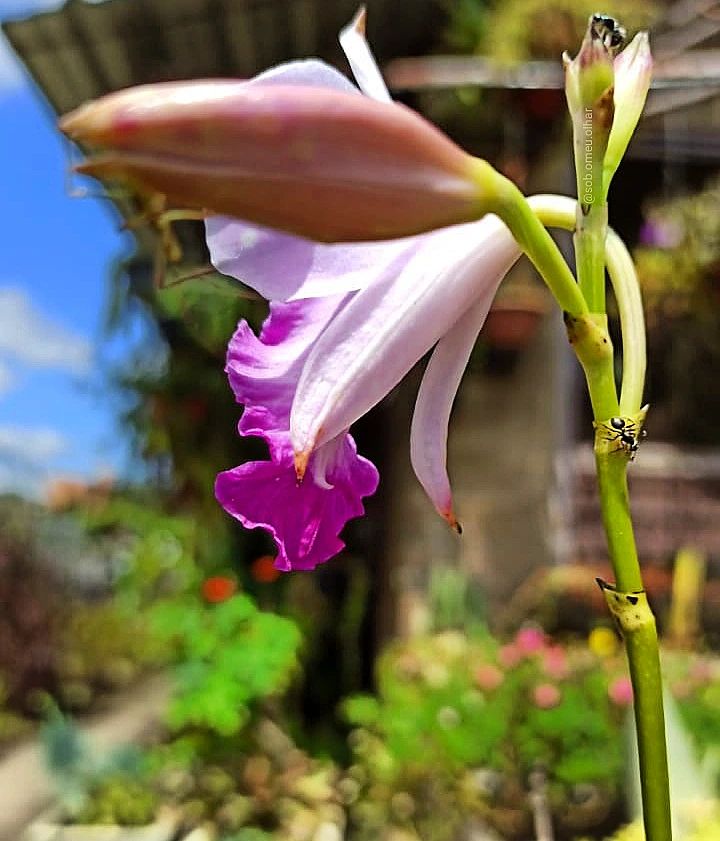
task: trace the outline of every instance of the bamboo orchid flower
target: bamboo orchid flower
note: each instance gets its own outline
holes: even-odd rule
[[[271,459],[247,463],[218,475],[215,493],[223,506],[246,526],[268,529],[278,545],[278,569],[312,569],[343,547],[339,534],[347,520],[363,513],[362,499],[375,491],[379,477],[374,465],[358,455],[348,428],[383,398],[426,353],[434,348],[419,393],[411,429],[411,455],[415,472],[438,512],[457,528],[446,466],[447,425],[457,387],[498,285],[521,252],[515,238],[491,211],[507,206],[508,190],[519,192],[486,163],[468,155],[418,115],[392,101],[364,38],[362,12],[340,37],[361,90],[334,69],[316,60],[287,63],[247,81],[169,83],[120,91],[65,116],[60,126],[73,139],[101,150],[78,168],[103,179],[121,178],[142,191],[164,195],[169,204],[207,211],[207,240],[215,267],[249,285],[270,300],[270,314],[258,338],[243,321],[230,342],[226,368],[236,397],[245,407],[239,434],[264,438]],[[563,309],[580,314],[586,305],[558,252],[561,268],[543,275],[564,281]],[[525,204],[513,233],[521,240],[535,224],[536,237],[549,237]]]
[[[312,568],[342,548],[338,535],[346,520],[363,512],[361,498],[374,492],[379,478],[374,466],[358,455],[348,427],[386,395],[425,353],[435,347],[420,388],[411,431],[411,457],[416,474],[438,511],[457,528],[446,466],[447,425],[456,390],[499,283],[521,252],[507,229],[496,217],[488,216],[479,221],[418,236],[373,243],[324,245],[219,216],[207,220],[207,239],[215,267],[241,280],[272,300],[270,314],[258,339],[243,321],[230,343],[226,370],[238,401],[245,405],[239,433],[263,437],[269,445],[271,461],[247,463],[218,475],[216,495],[225,508],[248,527],[262,526],[271,532],[280,548],[276,564],[283,569]],[[387,90],[356,21],[340,38],[364,94],[389,101]],[[256,78],[249,84],[283,83],[351,88],[346,78],[318,61],[286,64]]]

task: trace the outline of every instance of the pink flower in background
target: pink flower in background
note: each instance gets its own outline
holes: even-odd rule
[[[543,670],[547,675],[555,680],[563,680],[568,676],[569,672],[568,656],[562,646],[554,645],[545,649],[542,653]]]
[[[475,681],[478,687],[485,691],[492,691],[499,687],[504,680],[504,675],[502,671],[492,664],[483,664],[476,669],[475,674]]]
[[[522,661],[525,655],[523,651],[514,643],[504,644],[499,650],[498,657],[501,664],[506,668],[512,668]]]
[[[610,684],[608,688],[608,694],[613,703],[619,706],[630,706],[633,701],[633,692],[632,685],[628,677],[622,676],[614,679]]]
[[[528,626],[520,629],[517,633],[514,641],[516,646],[523,654],[528,655],[534,654],[542,651],[546,643],[546,636],[542,629],[536,626]]]
[[[537,685],[533,691],[533,701],[536,706],[541,709],[549,709],[558,705],[562,699],[562,695],[560,689],[552,683],[544,683]]]

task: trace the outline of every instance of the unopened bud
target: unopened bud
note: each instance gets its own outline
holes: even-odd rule
[[[325,88],[214,80],[147,85],[115,93],[81,107],[61,119],[60,130],[90,150],[97,149],[78,169],[103,180],[120,181],[143,193],[162,193],[167,206],[233,216],[319,241],[353,241],[401,237],[476,219],[486,211],[475,177],[476,161],[415,112],[400,104],[377,102],[358,94]]]
[[[604,188],[606,193],[610,182],[623,157],[637,125],[644,106],[651,82],[653,64],[647,32],[639,32],[625,50],[618,55],[614,63],[615,82],[614,87],[614,118],[604,159]]]

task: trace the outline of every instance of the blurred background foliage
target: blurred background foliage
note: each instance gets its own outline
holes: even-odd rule
[[[655,197],[648,203],[639,236],[640,242],[634,252],[648,320],[649,353],[651,360],[649,387],[666,415],[665,423],[667,436],[695,444],[720,444],[720,432],[714,420],[720,408],[716,374],[720,358],[720,183],[715,175],[700,191],[665,199]]]
[[[481,0],[459,0],[447,3],[449,19],[445,37],[447,45],[455,52],[482,55],[503,64],[542,59],[556,60],[565,51],[572,52],[582,41],[589,17],[599,11],[597,4],[589,0],[508,0],[494,3]],[[648,2],[638,3],[631,0],[611,0],[603,5],[601,11],[620,20],[629,33],[648,28],[656,21],[661,8],[660,4]]]

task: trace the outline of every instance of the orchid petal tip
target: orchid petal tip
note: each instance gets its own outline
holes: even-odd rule
[[[359,7],[357,12],[350,25],[351,28],[364,37],[366,33],[367,9],[365,4],[361,4]]]
[[[296,452],[294,456],[294,463],[295,471],[298,483],[302,482],[305,474],[311,453],[311,451],[305,450],[307,451]]]
[[[450,526],[458,535],[462,535],[463,531],[462,525],[457,519],[455,515],[452,510],[448,510],[447,512],[443,512],[442,515],[447,522]]]

